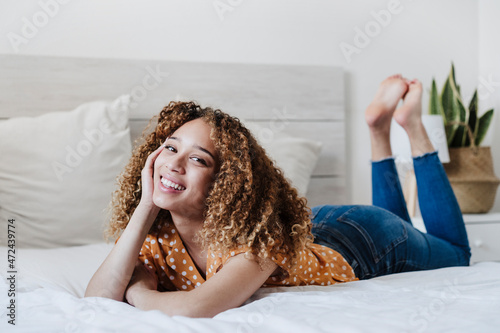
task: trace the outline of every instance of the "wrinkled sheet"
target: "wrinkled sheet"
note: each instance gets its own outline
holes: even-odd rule
[[[170,317],[157,310],[151,311],[142,311],[124,303],[98,297],[83,298],[57,285],[44,282],[34,283],[32,279],[20,279],[16,288],[16,326],[7,324],[8,287],[5,267],[1,273],[0,290],[1,310],[0,332],[218,332],[427,332],[500,332],[500,263],[484,262],[468,267],[457,267],[434,270],[396,274],[363,281],[359,281],[325,287],[318,286],[265,288],[259,290],[241,307],[224,312],[211,319],[197,319],[178,316]]]

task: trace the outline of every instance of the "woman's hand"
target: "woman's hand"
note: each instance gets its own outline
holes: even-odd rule
[[[152,290],[156,291],[158,286],[158,279],[155,273],[139,260],[137,260],[134,271],[129,284],[125,292],[125,298],[129,304],[135,306],[134,298],[140,297],[141,293]]]
[[[156,159],[162,151],[164,149],[164,145],[162,145],[154,151],[149,155],[141,172],[142,191],[140,205],[145,206],[159,210],[159,208],[155,205],[153,201],[154,181],[154,163]]]
[[[141,267],[137,267],[137,258],[144,241],[160,210],[160,208],[153,203],[154,176],[154,162],[164,147],[161,146],[149,155],[141,172],[141,181],[142,189],[141,200],[136,208],[120,238],[94,275],[89,283],[85,292],[85,297],[96,296],[102,296],[121,301],[125,298],[130,302],[132,294],[136,291],[147,289],[156,289],[157,285],[156,277],[152,277],[145,267],[139,262]],[[126,289],[129,284],[129,290]]]

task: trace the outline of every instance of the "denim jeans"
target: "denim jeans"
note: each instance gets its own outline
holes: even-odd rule
[[[359,279],[367,279],[393,273],[441,268],[451,266],[469,266],[470,250],[466,230],[460,209],[443,167],[437,156],[437,151],[413,158],[414,169],[417,180],[419,206],[428,233],[424,233],[413,227],[405,203],[394,160],[390,158],[372,163],[373,206],[360,205],[340,206],[327,205],[314,207],[312,211],[313,233],[315,237],[315,243],[327,246],[340,253],[351,266]]]

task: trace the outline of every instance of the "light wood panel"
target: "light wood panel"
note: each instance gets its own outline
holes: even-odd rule
[[[287,118],[293,119],[344,120],[343,102],[344,98],[342,70],[335,67],[205,63],[174,62],[145,60],[101,59],[23,56],[17,55],[0,55],[0,88],[2,95],[0,102],[3,117],[20,116],[33,116],[42,112],[70,110],[80,104],[91,100],[108,99],[124,94],[133,94],[134,106],[131,116],[134,119],[148,119],[159,112],[168,102],[179,98],[196,100],[201,104],[223,109],[237,117],[259,119],[269,119],[274,110],[286,111]]]

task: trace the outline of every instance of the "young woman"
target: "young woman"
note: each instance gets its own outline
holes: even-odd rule
[[[461,213],[444,171],[421,122],[421,84],[395,75],[383,81],[373,101],[366,110],[366,119],[371,132],[373,206],[321,206],[308,210],[305,199],[300,198],[249,132],[238,120],[218,110],[204,109],[191,102],[172,102],[160,113],[157,127],[136,150],[120,178],[119,187],[113,197],[113,213],[107,233],[111,237],[123,231],[112,250],[90,281],[85,296],[99,296],[127,302],[143,310],[158,309],[169,315],[182,315],[196,317],[211,317],[225,310],[241,305],[261,286],[328,285],[400,272],[469,264],[470,250]],[[417,180],[421,210],[428,234],[424,234],[413,227],[409,218],[398,179],[389,141],[390,122],[393,116],[409,135]],[[403,97],[403,105],[396,110],[397,104]]]

